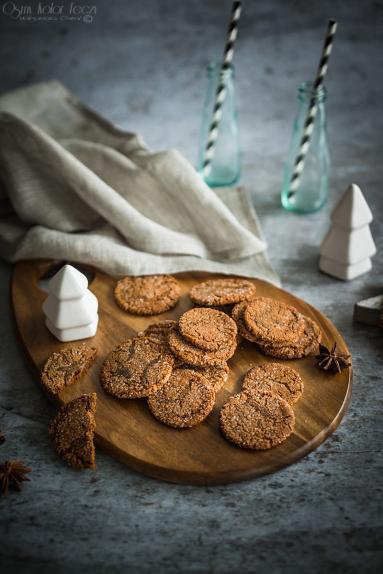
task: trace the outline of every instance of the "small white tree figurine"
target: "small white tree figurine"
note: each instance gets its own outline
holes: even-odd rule
[[[94,336],[97,330],[98,320],[98,301],[94,294],[88,290],[88,280],[83,274],[71,265],[64,265],[52,278],[48,284],[48,290],[49,294],[43,305],[43,311],[46,317],[46,326],[57,339],[64,342],[88,338]]]
[[[332,224],[321,245],[319,268],[325,272],[340,279],[349,280],[369,271],[371,267],[371,257],[376,253],[376,249],[369,226],[373,218],[371,211],[358,185],[352,184],[346,190],[333,212],[331,218]]]

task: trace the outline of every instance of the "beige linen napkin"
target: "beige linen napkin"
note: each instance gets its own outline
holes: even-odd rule
[[[57,82],[48,82],[24,88],[0,97],[0,196],[2,207],[0,214],[0,257],[13,262],[21,259],[44,258],[62,259],[91,264],[113,275],[171,273],[188,270],[200,270],[265,278],[275,283],[280,283],[265,256],[266,246],[254,211],[243,188],[223,189],[215,193],[201,179],[191,164],[175,150],[151,153],[138,135],[121,131],[87,108]]]

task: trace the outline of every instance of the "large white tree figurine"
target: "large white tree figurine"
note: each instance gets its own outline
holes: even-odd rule
[[[92,292],[88,290],[88,281],[84,274],[71,265],[64,265],[52,278],[48,284],[48,290],[49,294],[43,305],[43,311],[46,316],[46,326],[56,338],[63,342],[77,340],[87,338],[94,336],[97,330],[98,320],[98,302],[96,297]]]
[[[358,185],[352,184],[346,190],[333,212],[331,218],[332,224],[321,245],[319,268],[325,272],[340,279],[349,280],[369,271],[371,267],[371,257],[376,253],[376,249],[369,226],[373,218],[371,211]]]

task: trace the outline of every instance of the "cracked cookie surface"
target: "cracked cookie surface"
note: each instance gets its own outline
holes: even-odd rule
[[[262,391],[267,391],[276,394],[285,400],[291,405],[298,401],[302,394],[303,390],[303,382],[298,372],[290,367],[277,363],[265,363],[250,369],[245,375],[242,387],[242,391],[246,393],[256,393]]]
[[[96,393],[91,393],[79,397],[69,402],[61,407],[49,426],[49,435],[53,441],[54,447],[59,456],[70,466],[75,469],[96,468],[94,440],[96,403],[97,399]]]
[[[172,275],[151,275],[153,276],[133,277],[125,277],[117,281],[114,290],[114,297],[117,303],[124,311],[139,315],[156,315],[167,311],[174,307],[180,299],[181,291],[178,281]]]
[[[257,343],[260,348],[266,355],[281,359],[298,359],[314,353],[318,351],[320,340],[321,342],[322,334],[320,328],[313,320],[308,317],[303,317],[303,329],[297,341],[293,342],[287,342],[283,344],[258,342]]]
[[[251,342],[257,342],[257,338],[249,331],[244,320],[243,313],[247,306],[248,302],[244,301],[237,304],[233,307],[231,314],[232,318],[236,322],[239,336]]]
[[[179,366],[180,369],[188,369],[193,370],[203,375],[206,380],[212,387],[216,394],[221,389],[228,379],[229,371],[229,366],[225,362],[224,364],[215,366],[201,367],[194,366],[185,364]]]
[[[232,443],[245,448],[257,450],[266,450],[284,441],[293,431],[295,423],[295,417],[291,406],[283,399],[278,396],[266,391],[255,394],[248,394],[244,392],[231,397],[222,408],[220,414],[220,428],[225,437]]]
[[[194,285],[190,291],[189,296],[192,301],[197,305],[214,306],[221,306],[233,304],[246,300],[249,300],[255,297],[256,289],[255,284],[248,280],[239,278],[226,278],[224,279],[213,279]]]
[[[100,376],[101,384],[105,391],[114,396],[121,399],[145,397],[159,389],[170,377],[174,362],[174,358],[167,345],[156,342],[144,336],[137,336],[118,345],[107,357],[102,366]]]
[[[168,337],[171,330],[177,328],[177,321],[173,320],[165,320],[150,325],[140,334],[155,342],[162,344],[168,344]]]
[[[226,314],[218,310],[200,307],[191,309],[183,314],[179,320],[179,330],[183,338],[200,348],[209,351],[216,351],[222,346],[226,346],[230,345],[237,335],[237,327],[235,322]]]
[[[66,348],[49,356],[43,367],[41,375],[41,381],[46,390],[52,395],[56,395],[65,387],[73,384],[79,380],[86,373],[96,356],[97,352],[95,348],[92,348],[85,344],[82,344]]]
[[[206,380],[202,374],[190,369],[176,369],[168,381],[155,393],[148,398],[148,405],[150,410],[154,417],[166,425],[178,428],[183,428],[192,427],[200,423],[206,418],[213,408],[215,399],[215,393],[212,387]]]
[[[244,310],[243,315],[246,327],[254,336],[258,342],[281,344],[286,344],[292,342],[296,342],[302,334],[304,327],[304,316],[294,307],[283,302],[273,299],[265,297],[259,297],[248,303]]]

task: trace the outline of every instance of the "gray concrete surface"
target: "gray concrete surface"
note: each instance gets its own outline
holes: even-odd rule
[[[22,493],[0,498],[0,572],[13,572],[146,572],[283,573],[376,572],[383,566],[382,439],[382,330],[352,323],[353,302],[383,291],[382,272],[383,237],[382,214],[383,192],[382,135],[383,3],[379,1],[246,1],[236,50],[237,86],[243,154],[243,180],[252,195],[269,243],[269,254],[286,287],[326,313],[342,331],[352,350],[355,369],[354,391],[349,413],[334,435],[306,459],[271,476],[236,485],[202,488],[166,484],[141,476],[99,452],[97,472],[74,473],[59,461],[51,449],[45,429],[54,411],[31,376],[15,339],[8,299],[9,265],[0,263],[0,425],[8,440],[0,449],[0,459],[19,457],[32,466],[33,472]],[[230,1],[122,0],[107,2],[88,0],[98,8],[93,23],[23,22],[0,14],[1,92],[47,78],[58,78],[93,107],[125,129],[139,131],[154,150],[174,146],[194,162],[197,154],[199,122],[205,88],[204,68],[208,60],[220,57]],[[313,76],[328,17],[338,17],[339,27],[327,84],[329,132],[333,163],[330,204],[317,215],[297,216],[284,212],[279,205],[279,190],[295,107],[295,93],[298,83]],[[371,226],[378,250],[372,273],[345,284],[317,272],[318,247],[326,229],[330,207],[350,181],[360,184],[376,218]],[[16,4],[34,5],[30,0]]]

